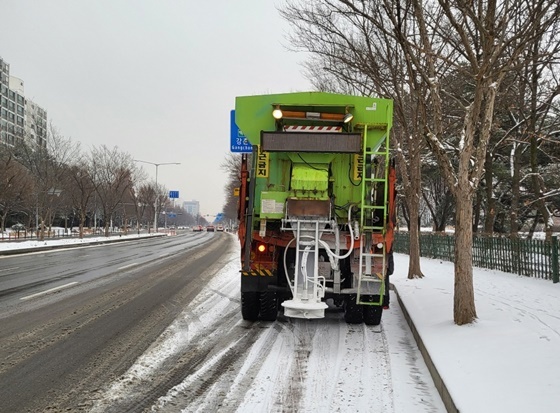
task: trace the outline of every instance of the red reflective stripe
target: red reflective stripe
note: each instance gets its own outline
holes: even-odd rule
[[[337,126],[310,126],[292,125],[288,125],[284,127],[284,131],[289,132],[341,132],[343,127]]]

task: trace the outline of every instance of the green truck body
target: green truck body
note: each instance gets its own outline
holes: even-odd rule
[[[328,305],[343,307],[347,322],[379,323],[383,307],[388,305],[388,277],[392,271],[392,249],[394,198],[394,172],[389,155],[389,135],[392,124],[392,100],[318,92],[291,93],[236,97],[235,122],[253,147],[252,156],[243,155],[241,171],[242,180],[239,203],[241,255],[241,291],[243,318],[251,320],[260,319],[275,320],[279,309],[288,317],[322,318]]]

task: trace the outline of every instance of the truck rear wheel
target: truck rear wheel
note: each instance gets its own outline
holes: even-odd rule
[[[278,301],[276,292],[260,292],[260,319],[266,321],[274,321],[277,319],[278,309]]]
[[[363,305],[363,315],[364,321],[366,325],[371,325],[376,326],[380,324],[383,312],[383,307],[379,306],[367,305]]]
[[[362,306],[356,303],[356,298],[357,298],[355,294],[346,297],[345,302],[344,311],[345,309],[344,315],[345,321],[350,324],[359,324],[363,322],[363,311]]]
[[[258,318],[260,307],[259,296],[259,292],[241,292],[241,306],[242,316],[244,320],[251,321],[256,321]]]

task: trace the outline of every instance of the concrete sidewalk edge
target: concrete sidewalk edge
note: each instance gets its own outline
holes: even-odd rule
[[[443,380],[431,358],[429,353],[422,340],[410,316],[406,307],[399,294],[397,289],[393,283],[390,287],[395,293],[399,304],[419,349],[431,375],[435,386],[445,406],[448,413],[459,413],[459,410],[455,404]]]

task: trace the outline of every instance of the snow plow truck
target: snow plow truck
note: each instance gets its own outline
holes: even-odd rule
[[[304,92],[236,97],[235,122],[252,147],[252,154],[243,154],[241,160],[241,185],[239,189],[239,238],[241,245],[241,309],[244,320],[276,320],[279,310],[287,317],[311,319],[324,318],[326,308],[343,307],[345,322],[379,325],[384,308],[389,306],[389,277],[393,271],[392,251],[395,207],[395,168],[389,153],[389,135],[392,124],[392,100],[318,92]]]

